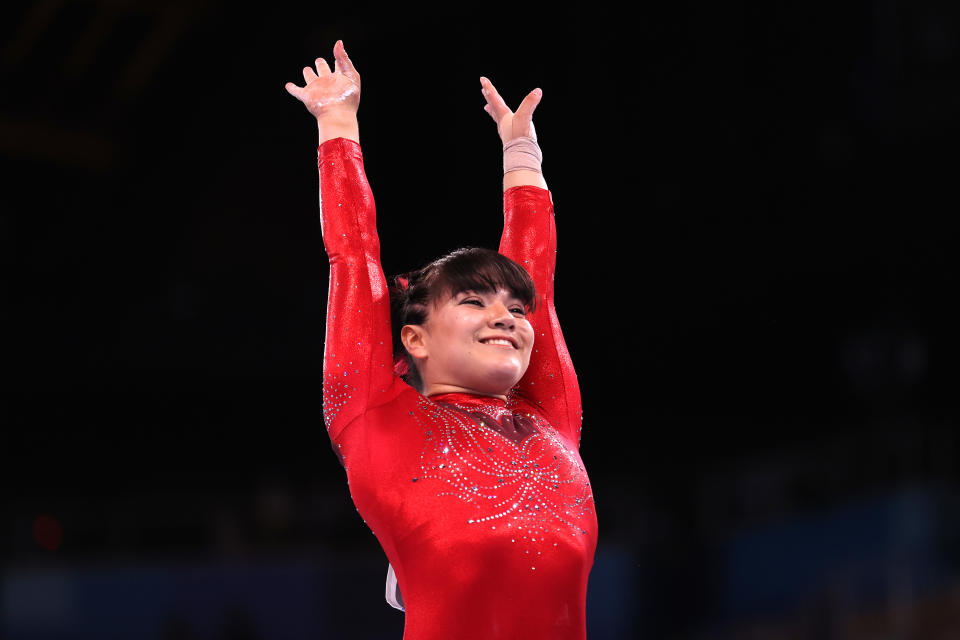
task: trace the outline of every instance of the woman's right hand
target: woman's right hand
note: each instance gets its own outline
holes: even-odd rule
[[[323,57],[316,60],[316,71],[310,67],[304,67],[303,72],[305,86],[301,87],[291,82],[285,85],[286,90],[305,105],[309,112],[317,119],[321,135],[321,140],[341,136],[357,140],[358,135],[352,133],[356,127],[356,116],[360,99],[360,76],[347,55],[342,41],[338,40],[334,47],[335,68],[332,72]]]

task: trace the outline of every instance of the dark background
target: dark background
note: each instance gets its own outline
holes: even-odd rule
[[[539,8],[465,3],[429,10],[411,5],[265,3],[48,0],[0,7],[0,244],[6,367],[0,447],[3,457],[1,638],[400,638],[403,617],[381,600],[386,560],[351,504],[345,481],[323,429],[320,393],[327,269],[318,222],[315,126],[283,86],[342,37],[362,77],[361,142],[377,205],[385,271],[407,271],[458,245],[496,246],[501,228],[500,151],[494,124],[483,111],[478,76],[490,77],[512,107],[534,86],[545,92],[535,118],[558,220],[557,307],[581,382],[585,415],[581,452],[593,482],[601,533],[588,599],[590,638],[950,638],[960,635],[960,537],[958,478],[956,191],[960,62],[960,5],[946,0],[833,3],[660,3],[625,14],[597,3]]]

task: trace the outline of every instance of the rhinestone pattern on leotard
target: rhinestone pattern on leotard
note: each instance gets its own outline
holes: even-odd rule
[[[419,474],[411,481],[422,483],[440,497],[448,496],[476,506],[476,514],[465,521],[468,526],[506,527],[515,534],[510,541],[521,543],[522,551],[532,555],[531,560],[557,545],[559,537],[587,535],[587,531],[576,524],[595,509],[587,473],[576,455],[548,423],[535,414],[515,412],[495,404],[485,404],[479,407],[444,402],[436,403],[423,397],[415,414],[424,431],[425,445],[420,459]]]

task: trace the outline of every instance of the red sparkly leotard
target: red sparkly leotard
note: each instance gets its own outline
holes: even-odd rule
[[[324,418],[333,444],[344,464],[354,505],[378,539],[396,573],[406,612],[404,640],[585,639],[585,591],[597,540],[597,523],[590,483],[578,451],[581,417],[579,387],[552,304],[556,243],[550,192],[536,187],[516,187],[504,192],[505,223],[500,252],[524,266],[534,279],[539,298],[537,311],[528,316],[536,334],[529,370],[505,401],[485,396],[446,394],[426,398],[393,374],[389,292],[379,260],[374,201],[364,173],[360,145],[339,137],[319,147],[323,240],[329,257],[330,273],[324,369]]]

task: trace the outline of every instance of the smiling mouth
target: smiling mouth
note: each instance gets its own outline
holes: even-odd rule
[[[514,342],[508,339],[504,338],[491,338],[487,339],[481,340],[481,343],[490,345],[494,345],[507,347],[517,349],[518,347]]]

